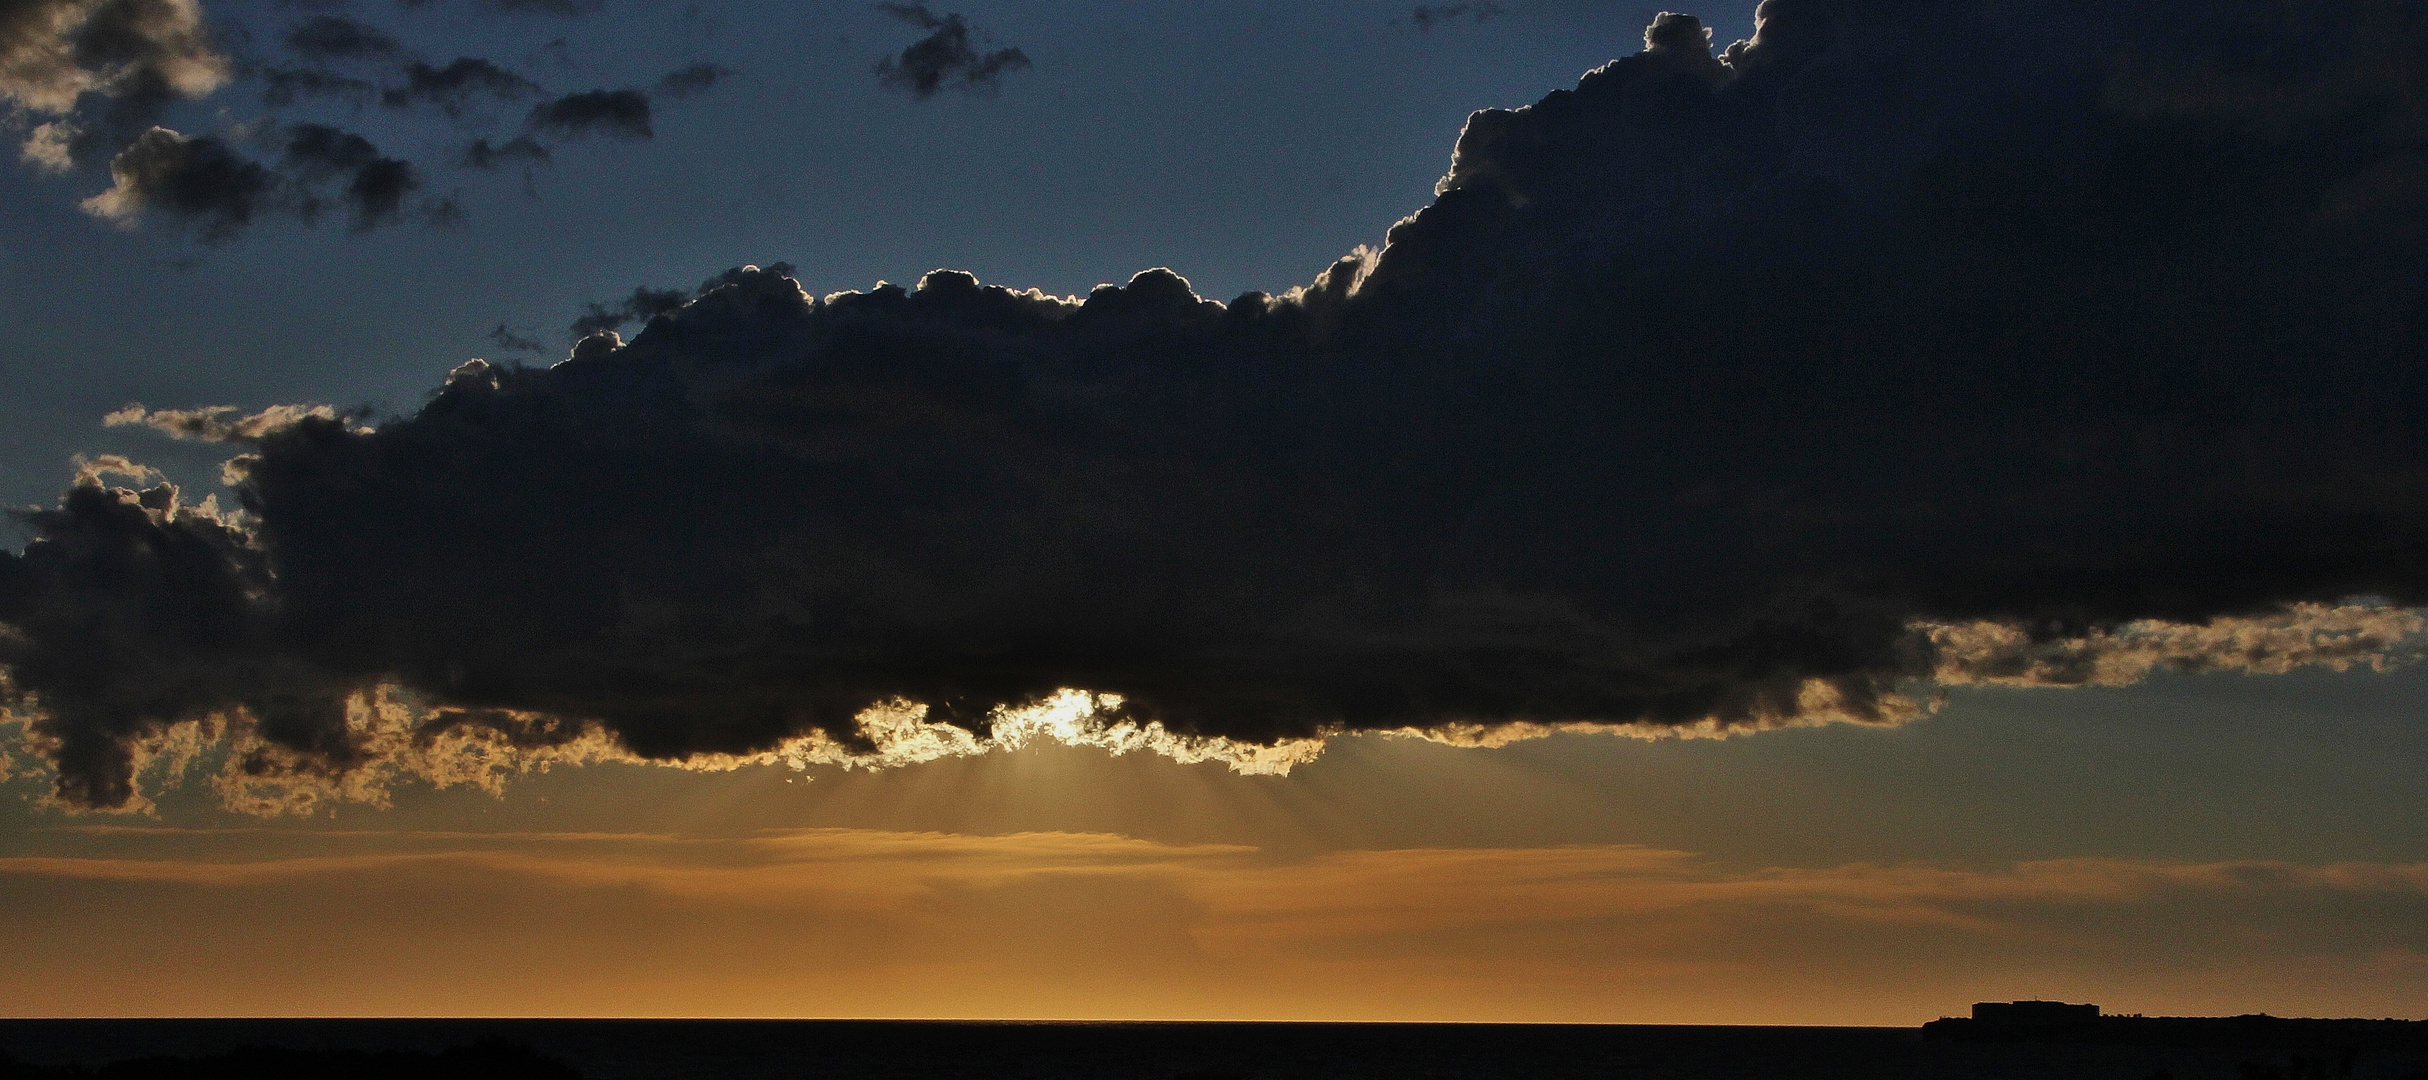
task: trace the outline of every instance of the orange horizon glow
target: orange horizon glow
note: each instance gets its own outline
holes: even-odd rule
[[[964,834],[815,827],[711,841],[644,835],[502,835],[480,844],[401,831],[372,842],[438,847],[280,858],[26,857],[0,859],[20,948],[0,1012],[12,1016],[364,1016],[1467,1022],[1914,1025],[1983,1001],[2035,996],[2099,1002],[2117,1012],[2381,1015],[2428,983],[2428,957],[2379,951],[2356,966],[2332,951],[2339,910],[2401,905],[2428,915],[2428,864],[2061,859],[1974,869],[1918,864],[1722,870],[1689,853],[1630,845],[1341,851],[1281,858],[1238,844],[1167,844],[1107,833]],[[2299,918],[2312,946],[2250,956],[2255,911]],[[2227,960],[2132,956],[2134,938],[2162,925],[2175,945],[2207,940]],[[141,938],[112,937],[104,925],[147,927]]]

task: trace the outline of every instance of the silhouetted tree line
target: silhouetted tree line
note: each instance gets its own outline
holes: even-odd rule
[[[89,1067],[78,1064],[43,1066],[24,1062],[0,1051],[0,1080],[582,1080],[579,1070],[521,1045],[493,1040],[436,1052],[404,1050],[305,1050],[252,1046],[203,1057],[146,1056]]]
[[[2358,1052],[2352,1049],[2345,1049],[2331,1055],[2294,1054],[2284,1061],[2244,1060],[2238,1063],[2238,1080],[2341,1080],[2354,1076]],[[2419,1067],[2402,1074],[2402,1080],[2428,1080],[2428,1067]],[[2161,1068],[2151,1073],[2147,1080],[2176,1080],[2173,1071]]]

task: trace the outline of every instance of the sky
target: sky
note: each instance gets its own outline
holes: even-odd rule
[[[5,1015],[572,1015],[1914,1024],[1988,1000],[2054,997],[2146,1013],[2428,1016],[2427,544],[2428,20],[2397,0],[2049,5],[1893,0],[1769,0],[1672,14],[1610,4],[889,5],[628,0],[8,0],[0,5],[0,91],[16,153],[0,188],[0,501],[19,509],[0,569],[0,885]]]

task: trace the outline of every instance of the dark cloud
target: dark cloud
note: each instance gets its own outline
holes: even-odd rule
[[[263,67],[253,67],[246,73],[262,82],[261,102],[268,108],[284,108],[305,100],[325,97],[348,101],[357,105],[366,104],[373,99],[377,89],[371,82],[318,68]]]
[[[305,123],[288,128],[284,157],[290,168],[309,175],[323,175],[351,170],[379,159],[377,147],[362,136],[324,125]]]
[[[1500,4],[1487,1],[1480,3],[1459,3],[1439,5],[1418,5],[1411,11],[1410,22],[1420,31],[1430,31],[1435,25],[1465,19],[1483,23],[1504,13]]]
[[[37,119],[20,155],[39,166],[61,171],[123,147],[154,125],[174,100],[207,95],[228,80],[231,62],[216,48],[195,0],[11,0],[0,4],[0,102],[10,113]]]
[[[545,353],[548,349],[536,339],[517,333],[501,322],[487,335],[488,339],[500,349],[513,352]]]
[[[24,521],[47,540],[16,559],[0,588],[12,610],[11,624],[48,637],[77,638],[79,647],[11,656],[12,673],[21,685],[104,687],[129,682],[144,688],[137,699],[73,693],[45,698],[42,727],[56,737],[59,796],[73,804],[120,807],[136,796],[129,775],[132,740],[167,714],[183,714],[284,680],[261,670],[257,660],[277,654],[258,608],[246,598],[270,584],[262,558],[243,534],[216,517],[180,505],[175,487],[163,484],[136,495],[87,483],[71,490],[55,509],[25,515]],[[327,718],[303,718],[291,728],[308,743]],[[287,716],[280,706],[264,701],[268,714]]]
[[[345,775],[371,753],[371,717],[410,717],[415,747],[482,731],[499,746],[561,748],[587,736],[655,760],[766,753],[905,755],[906,712],[860,716],[872,703],[922,702],[929,746],[962,745],[1011,721],[990,709],[1080,687],[1180,756],[1262,763],[1257,747],[1377,727],[1472,743],[1570,721],[1707,732],[1916,715],[1905,681],[2097,684],[2148,672],[2367,662],[2421,622],[2404,608],[2317,606],[2359,595],[2428,604],[2428,164],[2428,28],[2399,0],[2216,0],[2075,6],[1769,0],[1755,38],[1714,59],[1696,22],[1664,16],[1646,49],[1526,108],[1470,117],[1433,203],[1293,293],[1213,303],[1161,269],[1074,301],[984,286],[964,273],[816,299],[779,272],[737,271],[645,323],[630,343],[600,333],[547,369],[465,363],[418,413],[374,425],[330,415],[220,424],[237,443],[242,523],[181,508],[173,491],[78,486],[0,566],[0,652],[74,803],[127,803],[137,754],[172,721],[222,714],[251,734],[231,777]]]
[[[18,157],[42,169],[65,172],[114,154],[115,186],[85,203],[87,211],[132,226],[149,210],[191,225],[212,242],[233,238],[265,211],[291,211],[311,223],[328,207],[343,205],[358,230],[401,221],[422,180],[409,162],[381,156],[340,166],[327,153],[352,150],[359,137],[330,141],[323,126],[282,129],[274,122],[226,122],[233,140],[295,138],[280,166],[254,162],[218,135],[190,138],[160,125],[167,108],[180,98],[207,95],[237,72],[260,83],[260,104],[274,111],[321,99],[408,109],[427,104],[452,119],[489,123],[480,105],[545,97],[542,86],[491,60],[466,56],[439,67],[414,59],[395,69],[402,82],[384,87],[336,69],[351,61],[401,61],[407,53],[392,35],[317,3],[281,4],[315,11],[290,24],[279,39],[299,63],[233,62],[216,51],[195,0],[0,0],[0,109],[14,114],[26,136]],[[601,89],[542,100],[526,114],[525,132],[498,144],[481,138],[466,148],[461,164],[481,170],[519,166],[526,192],[536,194],[535,170],[550,160],[541,138],[610,137],[645,140],[653,135],[650,97],[644,91]],[[659,91],[675,98],[703,92],[731,73],[701,62],[667,74]],[[489,10],[577,13],[592,6],[572,0],[484,0]],[[421,216],[434,224],[462,220],[460,192],[421,202]]]
[[[550,164],[553,157],[549,149],[528,135],[519,135],[500,144],[493,144],[486,138],[476,138],[466,148],[458,163],[465,167],[486,171],[512,167],[520,169],[524,194],[537,197],[537,170]]]
[[[318,15],[299,22],[290,27],[281,39],[290,51],[307,60],[318,61],[392,57],[401,54],[402,48],[394,38],[379,30],[340,15]]]
[[[483,170],[489,170],[509,166],[527,167],[549,164],[552,155],[548,149],[528,136],[518,136],[500,144],[492,144],[487,138],[476,138],[465,150],[460,162],[466,167]]]
[[[158,126],[170,107],[182,96],[167,82],[149,74],[118,80],[114,92],[82,106],[72,117],[45,126],[63,132],[68,153],[66,160],[80,166],[123,149],[147,131]],[[22,157],[42,159],[49,149],[42,141],[43,128],[38,127],[21,152]]]
[[[578,0],[481,0],[480,6],[486,10],[508,13],[530,13],[572,17],[586,14],[598,9],[598,3]]]
[[[437,69],[417,60],[404,66],[405,84],[382,91],[382,103],[393,108],[409,108],[421,102],[433,104],[449,117],[461,117],[477,97],[485,96],[501,100],[515,100],[539,94],[540,86],[486,59],[463,57]]]
[[[114,157],[110,166],[114,186],[84,203],[88,212],[129,226],[147,212],[157,212],[194,229],[208,243],[232,239],[273,205],[281,187],[278,176],[214,136],[190,137],[155,126]]]
[[[68,112],[85,93],[120,94],[133,82],[152,79],[186,95],[206,93],[226,80],[228,62],[213,46],[200,7],[188,0],[14,0],[0,8],[0,97],[19,107],[52,114]]]
[[[581,66],[568,39],[561,36],[550,40],[529,54],[531,65],[545,64],[564,69],[577,69]]]
[[[633,322],[645,323],[652,318],[681,306],[693,295],[682,289],[653,289],[644,286],[635,288],[631,295],[614,304],[589,303],[586,313],[571,324],[569,334],[576,341],[613,331]]]
[[[899,56],[882,58],[874,69],[883,85],[911,93],[916,98],[925,99],[950,86],[972,91],[991,91],[1006,72],[1030,68],[1031,62],[1019,48],[1007,48],[981,53],[971,44],[975,32],[958,13],[939,17],[920,3],[878,3],[875,9],[933,33],[906,48]]]
[[[468,220],[468,212],[463,205],[463,193],[461,188],[442,196],[423,200],[418,208],[421,219],[428,227],[443,229],[460,227]]]
[[[282,165],[298,186],[298,210],[307,221],[316,220],[326,202],[316,189],[322,182],[338,183],[337,199],[347,210],[354,230],[363,231],[402,220],[404,198],[421,187],[421,181],[409,162],[385,157],[364,137],[319,124],[298,124],[289,130]]]
[[[648,139],[653,136],[650,100],[645,93],[635,90],[601,90],[570,93],[535,106],[527,118],[527,126],[535,131],[566,137],[579,137],[595,133],[625,139]]]
[[[730,70],[711,63],[698,63],[670,73],[660,79],[653,90],[658,95],[679,99],[703,93],[733,74]]]
[[[594,0],[479,0],[477,7],[483,11],[512,14],[540,14],[568,17],[580,16],[596,11],[601,5]],[[398,0],[399,6],[408,9],[417,9],[431,5],[436,0]]]
[[[113,187],[84,203],[86,211],[129,227],[151,212],[193,229],[203,241],[215,243],[233,239],[260,218],[288,213],[311,225],[331,206],[344,208],[354,229],[362,231],[403,221],[405,199],[423,185],[410,163],[383,156],[366,138],[325,125],[301,124],[282,129],[279,138],[281,153],[275,167],[252,160],[218,136],[188,136],[160,127],[147,132],[112,161]],[[446,215],[433,203],[433,217]]]

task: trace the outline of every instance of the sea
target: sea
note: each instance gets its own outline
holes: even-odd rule
[[[398,1075],[463,1080],[501,1075],[578,1076],[586,1080],[1446,1080],[1524,1080],[1882,1078],[1889,1080],[2428,1080],[2428,1060],[2417,1047],[2185,1046],[1949,1041],[1914,1028],[1450,1024],[491,1019],[0,1019],[0,1078],[113,1080],[193,1076],[374,1078]],[[541,1074],[465,1066],[464,1048],[486,1047],[548,1064]]]

